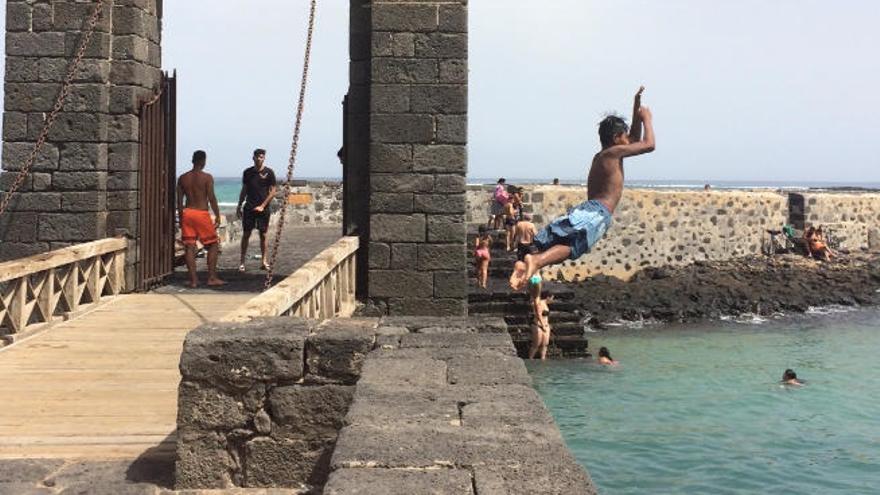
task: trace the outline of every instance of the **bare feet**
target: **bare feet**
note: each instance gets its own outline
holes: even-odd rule
[[[197,279],[193,279],[195,280],[191,280],[187,285],[188,287],[193,288],[197,288],[199,284]]]
[[[512,289],[516,291],[521,290],[524,286],[527,279],[525,275],[527,268],[526,264],[522,261],[517,261],[514,265],[514,270],[509,280],[509,284]]]
[[[261,266],[261,270],[268,271],[269,269],[269,265],[265,263],[264,262]]]
[[[238,268],[238,272],[241,273],[245,273],[246,269],[245,265],[243,262]]]
[[[226,284],[226,282],[216,277],[213,277],[208,279],[207,284],[209,286],[221,286]]]

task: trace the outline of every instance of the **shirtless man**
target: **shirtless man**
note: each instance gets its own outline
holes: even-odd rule
[[[185,246],[185,257],[190,279],[189,287],[198,287],[198,278],[196,272],[196,241],[198,240],[207,248],[208,276],[207,286],[218,286],[226,284],[216,274],[219,245],[219,240],[216,231],[220,221],[220,212],[214,189],[213,177],[203,171],[206,164],[206,152],[199,150],[193,153],[192,170],[182,175],[177,181],[177,207],[181,226],[182,240]],[[213,222],[208,211],[209,202],[215,216]]]
[[[568,214],[555,220],[539,232],[534,241],[538,253],[526,255],[523,261],[518,261],[510,278],[510,286],[515,290],[521,290],[537,271],[546,266],[563,262],[566,258],[574,260],[589,252],[612,224],[612,215],[622,196],[624,178],[623,159],[629,157],[651,152],[656,148],[651,113],[648,108],[641,106],[641,97],[644,87],[640,87],[635,97],[631,130],[622,118],[608,115],[599,125],[599,135],[603,149],[594,156],[588,178],[588,200],[570,210]],[[642,126],[644,126],[644,137],[642,137]]]
[[[522,261],[527,254],[533,254],[534,250],[533,242],[534,238],[537,234],[536,227],[532,222],[531,214],[524,213],[521,220],[517,222],[514,228],[514,244],[516,247],[518,260]]]

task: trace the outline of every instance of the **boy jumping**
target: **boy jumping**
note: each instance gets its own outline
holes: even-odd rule
[[[540,231],[533,241],[538,253],[525,255],[523,261],[517,261],[510,279],[510,286],[515,290],[522,290],[528,281],[543,267],[562,262],[567,259],[574,260],[589,252],[612,224],[612,215],[622,196],[624,179],[623,158],[651,152],[655,150],[655,140],[652,122],[652,115],[648,108],[641,106],[641,95],[645,87],[641,87],[635,96],[631,130],[623,118],[608,115],[599,125],[599,134],[602,150],[594,156],[588,178],[588,197],[587,201],[569,210],[568,214],[555,220]],[[644,137],[642,137],[642,126],[644,126]]]

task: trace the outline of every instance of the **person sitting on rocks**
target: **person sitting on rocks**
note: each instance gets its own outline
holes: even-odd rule
[[[542,285],[540,282],[530,286],[529,290],[533,314],[533,321],[531,326],[532,334],[531,346],[529,352],[529,359],[534,359],[536,355],[539,355],[541,360],[546,360],[546,356],[548,351],[551,333],[551,327],[549,321],[549,306],[553,301],[553,296],[542,290]]]
[[[635,97],[632,129],[629,129],[624,119],[617,116],[607,116],[599,125],[599,134],[602,150],[594,156],[588,177],[587,200],[571,209],[568,214],[553,221],[536,235],[534,242],[538,253],[525,255],[523,261],[516,262],[509,282],[512,289],[521,290],[536,272],[546,266],[560,263],[568,259],[575,260],[591,250],[612,224],[612,215],[622,196],[624,180],[623,159],[651,152],[655,150],[655,140],[652,122],[652,115],[648,108],[641,106],[641,95],[645,87],[641,87]],[[644,138],[642,138],[642,127],[644,127]]]
[[[807,254],[809,257],[813,257],[830,261],[835,254],[827,244],[824,237],[821,227],[815,228],[811,226],[805,231],[804,238],[806,246]]]
[[[521,220],[517,222],[514,228],[514,239],[513,241],[517,251],[517,260],[522,261],[527,254],[532,254],[537,252],[534,248],[533,242],[534,238],[537,233],[535,225],[531,222],[532,218],[530,214],[524,213]]]
[[[599,364],[606,365],[617,365],[618,361],[614,360],[610,355],[608,348],[603,346],[599,350],[598,355],[599,357],[597,361]]]
[[[791,385],[800,386],[804,385],[804,382],[798,378],[796,373],[791,369],[786,369],[783,374],[781,382],[784,385]]]

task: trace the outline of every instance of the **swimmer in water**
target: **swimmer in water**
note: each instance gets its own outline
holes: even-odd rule
[[[783,374],[782,378],[781,383],[785,385],[793,385],[800,386],[804,385],[804,382],[798,378],[796,373],[791,369],[786,369]]]
[[[602,346],[599,350],[598,354],[599,358],[597,360],[599,364],[606,365],[617,365],[618,361],[613,360],[607,347]]]

